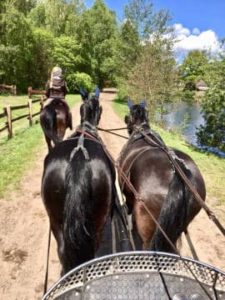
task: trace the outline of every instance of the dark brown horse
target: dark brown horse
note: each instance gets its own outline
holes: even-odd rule
[[[65,134],[67,128],[70,128],[72,131],[72,116],[68,105],[65,100],[64,100],[60,98],[54,98],[53,100],[42,109],[40,116],[40,122],[45,138],[48,148],[49,152],[53,147],[53,145],[55,145],[62,141]]]
[[[44,163],[44,171],[42,181],[42,197],[50,219],[51,229],[57,241],[59,258],[62,265],[62,275],[76,266],[94,257],[100,243],[102,231],[106,221],[109,215],[114,201],[115,193],[115,172],[112,164],[103,147],[103,145],[97,133],[96,127],[100,119],[102,110],[98,100],[87,100],[82,104],[80,109],[81,119],[81,125],[73,135],[56,146],[52,150],[47,156]]]
[[[135,199],[134,195],[126,183],[120,178],[121,187],[126,197],[126,201],[129,209],[132,213],[136,232],[141,239],[143,249],[149,249],[158,251],[173,252],[175,251],[164,237],[160,230],[158,229],[144,206],[146,205],[162,227],[165,232],[175,246],[182,232],[186,231],[188,225],[200,210],[201,208],[177,172],[165,152],[148,141],[140,131],[149,136],[162,147],[165,147],[161,137],[151,130],[149,124],[148,116],[144,103],[133,105],[130,101],[130,114],[125,119],[130,137],[127,143],[124,147],[120,155],[119,164],[140,196],[144,203]],[[187,154],[175,149],[170,149],[174,157],[190,181],[204,200],[206,195],[204,180],[198,168],[194,162]]]

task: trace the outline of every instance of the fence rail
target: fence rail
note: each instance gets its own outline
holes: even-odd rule
[[[45,90],[36,90],[31,87],[28,87],[28,97],[31,98],[32,98],[32,95],[45,95],[46,90],[45,92]]]
[[[17,90],[15,85],[12,85],[0,84],[0,92],[9,92],[13,95],[16,95],[17,94]]]
[[[23,119],[27,118],[29,121],[29,125],[32,126],[34,117],[39,115],[43,106],[44,102],[46,99],[43,92],[45,91],[34,90],[31,88],[28,88],[28,94],[29,98],[32,97],[32,94],[29,94],[29,89],[32,90],[32,93],[42,95],[42,96],[38,98],[32,99],[28,99],[27,104],[14,106],[8,105],[7,106],[3,108],[3,113],[0,113],[0,120],[5,118],[5,125],[1,128],[0,129],[0,133],[6,130],[8,130],[8,138],[12,138],[13,136],[13,128],[12,124],[17,121]],[[17,111],[22,109],[27,109],[28,113],[13,117],[13,111]],[[33,104],[39,102],[40,104],[40,111],[35,113],[33,113]]]

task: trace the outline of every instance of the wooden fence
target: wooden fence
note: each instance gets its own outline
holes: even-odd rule
[[[31,98],[32,98],[32,95],[45,95],[45,90],[34,90],[32,87],[28,87],[28,97]]]
[[[15,85],[12,85],[0,84],[0,92],[6,93],[4,92],[9,92],[13,95],[16,95],[17,94],[17,90]]]
[[[34,99],[28,99],[28,100],[27,104],[14,106],[8,105],[7,106],[3,108],[3,113],[0,113],[0,120],[4,118],[5,118],[5,125],[1,128],[0,129],[0,133],[6,130],[8,130],[8,138],[12,138],[13,136],[13,123],[18,121],[19,120],[26,118],[29,120],[29,125],[32,126],[33,124],[33,118],[38,115],[39,115],[41,110],[43,107],[44,102],[46,98],[43,94],[41,97]],[[29,113],[23,114],[21,115],[13,118],[13,112],[22,109],[27,109]],[[40,104],[40,111],[33,113],[33,104],[39,102]]]

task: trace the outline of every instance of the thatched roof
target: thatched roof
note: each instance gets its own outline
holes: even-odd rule
[[[196,82],[195,86],[197,90],[202,91],[204,91],[208,89],[208,87],[206,83],[202,80],[198,80],[200,81]]]

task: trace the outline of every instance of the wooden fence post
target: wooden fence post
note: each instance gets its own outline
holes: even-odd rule
[[[29,116],[28,119],[29,117],[29,125],[32,126],[33,124],[32,109],[32,101],[30,98],[28,101]]]
[[[44,105],[44,101],[45,97],[43,96],[40,97],[40,101],[41,111],[43,109]]]
[[[14,96],[17,95],[17,88],[15,84],[13,87],[13,94]]]
[[[32,98],[32,87],[28,87],[28,97],[31,98]]]
[[[10,105],[9,105],[4,108],[6,115],[7,121],[8,133],[8,137],[9,139],[12,138],[13,134],[12,129],[12,114]]]

